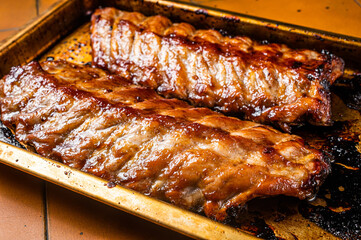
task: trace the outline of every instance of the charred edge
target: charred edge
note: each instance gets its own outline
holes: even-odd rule
[[[305,190],[310,189],[312,189],[312,192],[310,196],[308,196],[308,199],[314,199],[316,195],[319,190],[319,187],[325,182],[327,178],[331,173],[332,169],[331,166],[331,162],[333,158],[332,155],[331,155],[324,151],[322,151],[321,156],[321,161],[317,162],[316,161],[318,171],[317,174],[311,176],[308,181],[307,180],[304,186],[303,186]]]

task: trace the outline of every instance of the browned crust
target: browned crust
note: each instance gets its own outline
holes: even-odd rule
[[[266,126],[225,116],[205,108],[193,108],[181,100],[160,98],[152,89],[133,85],[125,79],[107,74],[101,70],[88,67],[83,67],[60,61],[42,63],[42,68],[36,61],[22,67],[14,67],[9,74],[0,81],[1,120],[5,125],[14,130],[16,138],[22,143],[32,146],[40,154],[151,196],[167,201],[184,208],[196,211],[204,211],[207,216],[223,221],[227,216],[227,210],[233,207],[239,206],[256,197],[263,197],[283,194],[303,199],[312,197],[330,171],[330,165],[321,152],[307,146],[300,137],[283,133]]]
[[[322,54],[309,50],[293,50],[282,44],[270,44],[262,45],[246,37],[226,37],[213,30],[197,30],[187,23],[173,23],[168,19],[162,16],[147,17],[137,12],[126,12],[110,8],[96,10],[92,17],[92,35],[93,63],[98,66],[109,70],[123,76],[133,78],[133,82],[152,87],[165,97],[176,97],[188,101],[197,106],[205,106],[229,114],[243,115],[247,119],[268,123],[275,123],[281,125],[294,125],[307,121],[315,125],[331,125],[330,94],[328,88],[343,72],[344,65],[343,60],[329,53]]]

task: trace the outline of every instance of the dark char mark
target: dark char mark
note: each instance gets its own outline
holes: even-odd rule
[[[15,138],[11,131],[5,126],[4,126],[2,122],[0,120],[0,141],[2,141],[9,144],[13,145],[17,147],[25,149],[25,147],[20,144]]]
[[[328,153],[333,156],[334,160],[332,164],[332,172],[329,176],[324,184],[321,188],[318,196],[327,202],[327,206],[315,206],[307,202],[302,202],[298,208],[302,216],[310,220],[318,225],[322,228],[343,239],[361,239],[361,224],[360,220],[361,212],[361,174],[360,170],[361,164],[361,155],[357,150],[355,146],[356,139],[346,139],[341,137],[329,136],[326,144],[323,149]]]
[[[334,86],[332,86],[331,90],[337,94],[345,103],[348,107],[356,110],[361,111],[361,75],[358,75],[351,79],[352,80],[346,79],[339,79]]]

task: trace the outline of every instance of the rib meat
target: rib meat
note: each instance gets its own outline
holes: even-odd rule
[[[93,62],[96,66],[106,69],[125,77],[132,77],[134,83],[150,87],[156,90],[165,97],[174,97],[188,101],[194,105],[212,108],[228,114],[243,116],[247,119],[265,123],[274,123],[285,127],[307,121],[316,125],[331,125],[330,94],[328,88],[343,72],[343,60],[330,54],[322,54],[309,50],[293,50],[282,44],[261,44],[246,37],[226,37],[214,30],[197,30],[188,23],[172,23],[168,18],[161,16],[146,17],[138,12],[128,12],[117,10],[113,8],[97,9],[92,17],[92,40]]]
[[[1,119],[4,124],[13,130],[17,139],[26,145],[32,147],[41,155],[64,163],[70,166],[106,179],[113,182],[193,211],[202,211],[208,216],[222,221],[227,217],[228,209],[240,207],[253,198],[283,194],[303,199],[312,197],[330,170],[330,166],[321,152],[306,145],[300,137],[282,133],[267,126],[222,115],[207,108],[194,108],[179,99],[163,99],[152,89],[135,85],[121,77],[107,74],[99,69],[74,65],[61,61],[40,63],[32,62],[25,66],[12,68],[11,72],[0,81]]]

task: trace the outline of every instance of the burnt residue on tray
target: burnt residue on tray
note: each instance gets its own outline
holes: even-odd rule
[[[338,80],[332,88],[332,91],[336,93],[338,96],[342,98],[342,99],[348,107],[357,110],[361,111],[361,75],[357,75],[352,78],[353,79],[348,79],[342,78]]]
[[[251,220],[248,224],[243,226],[243,230],[249,232],[253,234],[257,237],[264,239],[275,240],[280,240],[281,238],[276,237],[274,232],[270,226],[266,224],[266,223],[262,218],[256,217],[255,218]]]
[[[25,149],[15,138],[11,131],[5,126],[4,126],[2,122],[0,120],[0,141],[11,144],[17,147],[19,147]]]
[[[247,232],[252,235],[260,238],[265,239],[271,240],[282,239],[277,237],[276,236],[271,226],[268,225],[262,217],[256,216],[254,216],[258,214],[257,213],[255,214],[243,212],[245,214],[239,215],[243,217],[242,218],[241,220],[239,217],[234,216],[230,218],[226,219],[228,220],[222,223],[229,225],[240,230]]]
[[[333,156],[334,160],[332,164],[332,172],[320,190],[318,196],[326,202],[327,206],[316,206],[311,203],[303,202],[300,204],[299,211],[304,217],[314,222],[322,228],[343,239],[361,239],[361,224],[360,220],[361,212],[361,174],[360,170],[361,164],[361,155],[357,150],[355,143],[359,139],[346,139],[342,137],[329,136],[327,140],[327,144],[324,146],[324,150]]]
[[[287,224],[288,220],[298,214],[297,207],[300,201],[295,198],[284,196],[276,196],[274,197],[254,199],[247,203],[248,204],[242,208],[234,209],[235,214],[229,214],[230,218],[224,223],[233,227],[239,229],[259,238],[272,240],[275,239],[290,239],[291,236],[295,239],[305,239],[301,237],[306,235],[301,231],[300,235],[297,233],[293,234],[293,230],[288,231],[284,234],[279,231],[279,226]],[[313,234],[312,237],[318,236],[317,234]],[[304,223],[300,228],[305,227]]]
[[[334,109],[335,122],[333,126],[325,129],[313,129],[312,135],[307,132],[299,135],[307,136],[305,138],[316,147],[321,149],[333,159],[331,173],[319,190],[318,197],[321,201],[315,201],[322,204],[317,204],[310,202],[302,202],[299,206],[299,211],[303,217],[312,221],[325,230],[342,239],[361,239],[361,222],[359,221],[361,213],[361,159],[360,146],[361,128],[360,101],[361,97],[360,76],[356,75],[351,77],[340,79],[332,86],[332,92],[338,96],[333,103]]]
[[[258,216],[258,212],[254,212],[253,209],[249,211],[246,206],[239,206],[237,207],[233,207],[227,210],[228,218],[224,221],[222,223],[247,232],[252,235],[264,239],[275,240],[281,238],[277,238],[271,226],[268,225],[263,218]]]

